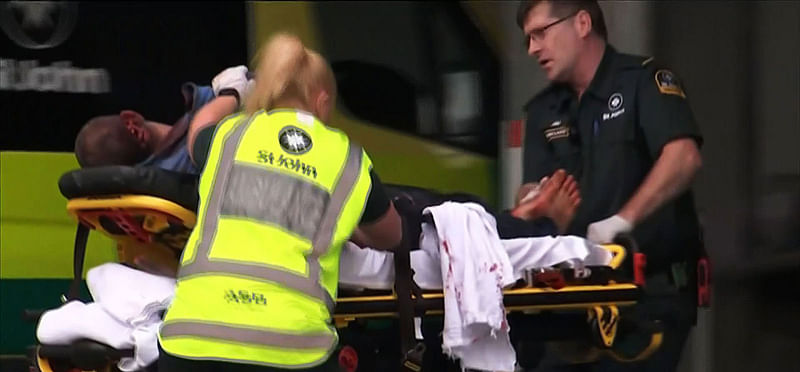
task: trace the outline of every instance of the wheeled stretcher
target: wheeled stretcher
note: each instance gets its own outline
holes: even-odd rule
[[[59,182],[59,188],[68,201],[66,211],[79,222],[75,240],[74,269],[75,277],[66,300],[78,298],[86,241],[90,230],[98,231],[117,241],[119,262],[135,267],[134,257],[146,256],[162,268],[161,274],[174,275],[184,244],[196,222],[195,212],[198,202],[196,177],[152,168],[104,167],[67,172]],[[636,304],[640,297],[643,259],[632,239],[626,237],[615,244],[603,246],[614,255],[609,265],[589,267],[585,270],[550,268],[531,270],[513,288],[503,291],[506,310],[518,319],[532,319],[560,312],[582,312],[584,324],[572,324],[570,328],[583,330],[579,332],[554,332],[552,339],[579,337],[591,339],[596,349],[588,359],[605,355],[621,360],[640,360],[650,355],[660,345],[661,331],[654,325],[636,325],[649,328],[650,340],[636,355],[620,355],[614,348],[621,322],[619,308]],[[423,291],[414,282],[409,257],[410,251],[417,248],[419,229],[404,218],[404,237],[401,249],[394,253],[395,277],[394,290],[363,290],[354,292],[340,289],[333,317],[337,327],[343,330],[354,324],[386,317],[397,323],[400,337],[399,369],[418,372],[423,368],[424,344],[415,337],[415,319],[441,315],[444,311],[444,297],[441,291]],[[113,370],[115,361],[132,354],[132,350],[117,350],[90,340],[83,340],[70,345],[36,345],[32,352],[34,366],[42,372],[68,370]],[[343,370],[357,371],[358,351],[343,344],[338,358]],[[394,201],[401,213],[414,210],[408,198],[396,197]],[[548,338],[547,332],[536,331],[526,332],[523,327],[517,332],[539,339]]]

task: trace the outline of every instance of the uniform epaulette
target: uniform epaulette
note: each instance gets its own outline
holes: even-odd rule
[[[638,55],[619,53],[618,56],[618,60],[619,66],[625,69],[642,69],[647,67],[654,59],[654,57],[650,57]]]

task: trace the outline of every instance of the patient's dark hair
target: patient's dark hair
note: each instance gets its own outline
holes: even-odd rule
[[[82,128],[75,141],[75,154],[81,167],[90,167],[114,165],[134,165],[146,159],[149,155],[147,149],[142,147],[134,135],[130,133],[117,114],[116,115],[100,116],[90,119]]]

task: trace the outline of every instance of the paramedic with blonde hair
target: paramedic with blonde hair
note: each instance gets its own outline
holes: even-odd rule
[[[221,94],[197,113],[189,130],[190,157],[200,169],[198,221],[187,242],[181,259],[175,295],[159,332],[159,371],[278,371],[282,370],[323,371],[335,366],[336,358],[331,358],[339,340],[331,317],[337,293],[340,249],[357,228],[372,248],[390,250],[401,244],[401,220],[374,171],[368,154],[344,133],[326,125],[336,98],[335,80],[328,63],[319,54],[305,47],[296,36],[281,33],[269,39],[258,55],[255,81],[248,81],[246,66],[232,67],[220,73],[213,81],[214,89]]]

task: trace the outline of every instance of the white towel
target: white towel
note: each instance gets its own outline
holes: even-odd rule
[[[157,333],[162,321],[160,315],[161,311],[167,308],[174,294],[176,280],[172,278],[151,274],[116,263],[106,263],[90,270],[87,274],[87,284],[93,297],[107,312],[127,325],[130,329],[130,345],[134,350],[134,356],[130,358],[122,358],[117,365],[124,372],[135,371],[146,367],[158,359]]]
[[[85,304],[79,301],[71,301],[58,308],[44,312],[41,317],[37,329],[37,337],[40,343],[52,345],[68,345],[80,339],[90,339],[118,349],[124,349],[132,347],[131,328],[108,314],[100,304],[96,303]]]
[[[162,321],[159,313],[168,307],[174,293],[175,279],[150,274],[115,263],[107,263],[91,269],[87,274],[87,285],[95,302],[87,304],[75,301],[44,313],[38,325],[37,336],[41,343],[59,345],[69,344],[79,339],[90,339],[118,349],[134,349],[133,358],[122,358],[117,365],[121,371],[129,372],[143,369],[158,359],[157,333]]]
[[[158,343],[158,331],[162,322],[153,322],[146,325],[134,328],[131,334],[133,341],[135,352],[133,358],[123,358],[118,362],[117,367],[122,371],[128,372],[141,370],[153,363],[156,362],[159,356]]]
[[[103,304],[104,308],[113,316],[123,322],[130,324],[136,319],[153,313],[147,310],[149,305],[158,305],[170,300],[174,294],[176,279],[152,274],[116,263],[106,263],[93,268],[87,272],[87,286],[91,295],[95,302]]]
[[[574,268],[591,265],[607,265],[612,257],[609,251],[580,237],[573,236],[544,237],[505,239],[501,241],[513,267],[513,275],[515,280],[522,278],[525,270],[535,268],[542,268],[560,264],[565,264]],[[392,253],[359,247],[348,241],[341,252],[339,286],[345,289],[392,289],[394,282],[394,259]],[[420,245],[421,249],[410,252],[410,265],[414,272],[414,281],[423,289],[433,290],[442,289],[442,279],[436,234],[423,234]]]
[[[495,219],[478,204],[447,202],[439,206],[426,208],[423,213],[432,215],[436,227],[423,223],[423,238],[437,240],[438,250],[427,252],[433,256],[439,255],[444,287],[445,309],[443,340],[443,351],[460,360],[462,369],[475,369],[491,371],[513,371],[516,363],[516,355],[509,338],[509,327],[505,314],[502,289],[515,282],[512,266],[497,233]]]

